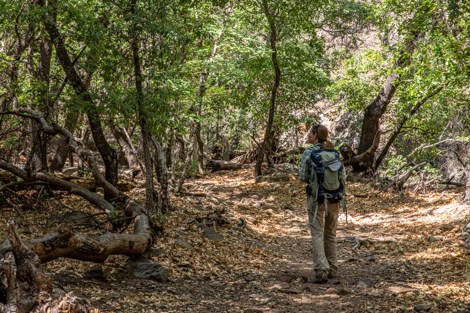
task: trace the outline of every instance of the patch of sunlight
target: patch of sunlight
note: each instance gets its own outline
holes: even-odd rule
[[[450,258],[455,258],[462,257],[462,254],[454,251],[449,250],[449,246],[431,246],[433,247],[429,247],[424,251],[423,251],[408,255],[409,260],[431,260],[429,261],[439,260],[444,261],[442,260],[447,260]]]
[[[291,299],[291,301],[295,302],[299,304],[315,304],[315,306],[325,306],[329,305],[333,301],[335,301],[340,298],[340,296],[336,294],[313,295],[309,293],[305,293]]]
[[[414,288],[421,290],[425,294],[435,296],[452,298],[455,297],[461,298],[462,300],[466,300],[466,302],[470,300],[470,283],[448,283],[444,285],[434,284],[409,283],[409,285]],[[468,292],[461,292],[466,291]]]

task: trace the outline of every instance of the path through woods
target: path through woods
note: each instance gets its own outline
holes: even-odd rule
[[[341,219],[338,233],[340,265],[339,278],[322,285],[311,283],[313,277],[309,231],[307,227],[302,184],[295,180],[295,174],[285,174],[272,177],[278,182],[253,182],[251,168],[237,171],[219,172],[202,178],[189,180],[187,187],[189,193],[172,199],[175,210],[167,219],[166,234],[158,242],[147,257],[169,269],[169,283],[161,283],[131,278],[126,269],[126,257],[113,256],[102,265],[70,260],[57,260],[43,265],[53,278],[56,286],[55,292],[71,292],[94,308],[92,312],[355,312],[470,312],[470,266],[469,255],[462,246],[460,236],[464,222],[470,219],[469,208],[458,204],[461,193],[457,190],[449,190],[444,193],[422,194],[401,194],[382,192],[362,183],[350,183],[348,202],[350,216],[348,225]],[[26,211],[20,229],[24,237],[36,237],[58,227],[84,227],[72,223],[64,224],[54,218],[74,207],[93,213],[93,209],[76,197],[67,196],[59,200],[46,198],[37,209]],[[19,218],[14,210],[2,209],[2,226],[8,218]],[[143,186],[134,189],[135,194],[142,194]]]

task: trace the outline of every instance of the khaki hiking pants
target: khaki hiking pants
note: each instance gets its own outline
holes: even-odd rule
[[[313,262],[315,273],[315,275],[319,275],[331,273],[336,275],[337,269],[337,255],[336,232],[337,228],[340,203],[327,203],[327,214],[325,214],[325,203],[319,203],[318,206],[315,220],[314,222],[315,208],[315,204],[312,196],[308,196],[307,202],[308,208],[308,215],[309,225],[311,232],[313,247]]]

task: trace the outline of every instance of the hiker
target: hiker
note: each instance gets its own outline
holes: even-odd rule
[[[315,125],[310,128],[307,134],[306,139],[307,143],[314,145],[305,150],[302,156],[299,174],[299,179],[307,184],[306,188],[307,198],[308,219],[311,232],[313,247],[313,261],[315,276],[314,282],[319,283],[326,283],[329,278],[335,278],[337,273],[337,254],[336,233],[340,204],[345,205],[345,193],[344,189],[345,177],[345,172],[344,167],[340,160],[339,152],[335,150],[333,144],[328,140],[329,132],[326,126],[320,125]]]

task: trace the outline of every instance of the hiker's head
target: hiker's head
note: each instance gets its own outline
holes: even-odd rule
[[[329,132],[327,127],[323,125],[314,125],[310,128],[307,139],[308,142],[313,144],[318,143],[316,142],[322,143],[326,142],[328,139]]]

